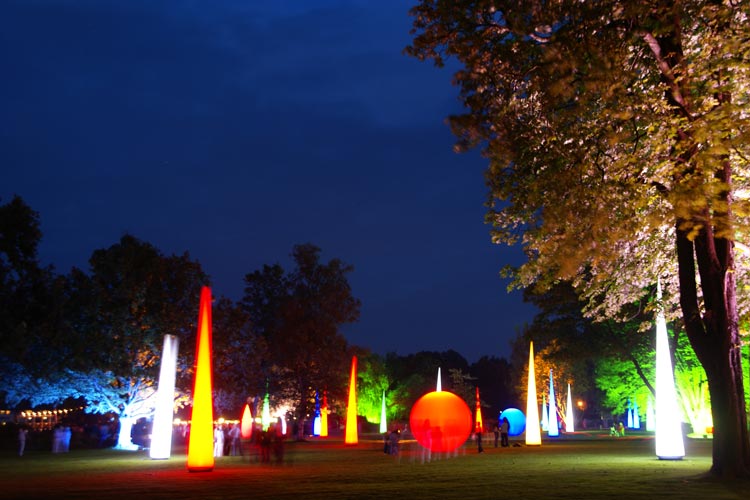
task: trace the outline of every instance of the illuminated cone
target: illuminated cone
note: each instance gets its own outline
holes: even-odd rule
[[[251,411],[248,403],[244,408],[242,417],[241,422],[241,437],[245,439],[249,439],[252,435],[253,425],[253,421]]]
[[[568,388],[566,404],[566,423],[565,421],[566,428],[566,432],[575,432],[574,421],[574,416],[573,411],[572,398],[570,384],[568,384]]]
[[[270,397],[267,391],[264,397],[263,404],[261,412],[261,426],[264,432],[269,429],[271,423],[270,404]]]
[[[633,415],[633,411],[631,407],[628,407],[627,414],[627,427],[632,429],[634,426]]]
[[[667,333],[666,319],[662,307],[657,311],[656,326],[656,377],[655,444],[656,454],[659,459],[679,460],[683,458],[685,454],[682,433],[682,426],[678,406]],[[660,284],[657,284],[657,299],[661,302],[661,291]]]
[[[193,395],[193,402],[188,453],[188,471],[193,472],[211,471],[214,466],[213,448],[214,444],[212,397],[212,372],[211,359],[212,339],[211,306],[211,293],[209,287],[202,287],[198,323],[198,334],[196,352],[195,380]]]
[[[161,361],[159,382],[153,423],[151,444],[149,452],[152,459],[168,459],[171,454],[171,449],[174,411],[174,399],[177,355],[179,344],[179,339],[172,335],[165,335]]]
[[[559,436],[559,429],[557,417],[556,396],[555,396],[553,380],[553,372],[550,368],[549,395],[549,409],[548,436],[553,437]]]
[[[316,390],[315,397],[315,407],[313,425],[313,436],[320,436],[321,422],[321,410],[319,396],[318,392]]]
[[[441,374],[441,369],[439,366],[438,370],[436,388],[436,392],[440,392],[442,391]]]
[[[383,391],[382,396],[381,414],[380,425],[379,430],[381,434],[387,432],[386,411],[385,391]]]
[[[534,358],[533,349],[533,341],[530,343],[528,376],[527,395],[526,421],[525,440],[526,445],[541,445],[541,438],[538,403],[536,390]]]
[[[478,387],[476,387],[476,397],[475,420],[475,430],[480,433],[483,432],[483,424],[481,411],[481,407],[479,391]]]
[[[356,393],[357,361],[357,357],[353,356],[351,368],[349,392],[346,423],[345,440],[345,444],[353,445],[358,443],[357,416]]]
[[[325,390],[323,393],[323,401],[321,409],[321,422],[320,437],[328,437],[328,411],[327,393]]]

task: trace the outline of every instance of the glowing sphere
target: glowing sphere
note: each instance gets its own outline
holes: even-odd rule
[[[436,391],[424,394],[414,405],[410,414],[410,427],[415,438],[422,446],[434,452],[450,452],[462,445],[470,435],[472,428],[472,414],[467,404],[459,397],[451,392],[443,391]]]
[[[500,413],[499,418],[501,422],[503,418],[507,418],[509,423],[509,430],[508,434],[511,436],[516,436],[520,435],[525,431],[526,425],[526,418],[521,410],[514,408],[508,408]]]

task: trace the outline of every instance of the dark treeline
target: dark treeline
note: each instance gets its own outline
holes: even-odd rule
[[[180,340],[176,405],[189,402],[200,286],[210,285],[210,278],[189,254],[165,255],[151,244],[127,233],[107,248],[93,250],[86,270],[74,268],[64,275],[39,262],[37,250],[42,237],[39,215],[18,196],[0,207],[0,376],[4,382],[0,390],[0,404],[4,408],[54,407],[76,399],[91,413],[114,413],[122,420],[148,417],[157,380],[164,334],[174,335]],[[388,418],[405,421],[416,398],[435,388],[438,367],[442,372],[443,388],[461,395],[473,410],[475,389],[479,386],[485,418],[495,418],[501,409],[519,405],[512,368],[504,358],[484,357],[472,364],[455,351],[380,356],[347,342],[339,327],[358,320],[360,303],[352,294],[347,278],[354,268],[338,259],[322,262],[319,248],[309,243],[292,247],[293,268],[287,269],[273,263],[245,275],[245,293],[240,301],[215,296],[213,309],[214,377],[216,414],[236,418],[246,401],[258,401],[268,391],[273,407],[286,409],[297,418],[307,418],[314,410],[316,395],[325,391],[333,411],[344,415],[351,356],[359,356],[359,413],[368,417],[380,409],[382,394],[386,394]]]

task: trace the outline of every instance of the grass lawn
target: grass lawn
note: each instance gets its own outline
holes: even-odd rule
[[[725,483],[704,476],[710,466],[711,441],[686,439],[686,458],[679,461],[660,461],[654,456],[653,439],[645,434],[616,438],[586,433],[578,433],[545,442],[539,447],[492,448],[492,440],[485,440],[485,453],[479,454],[470,442],[450,456],[425,457],[416,442],[402,442],[402,452],[397,458],[383,454],[381,441],[377,436],[361,438],[358,446],[347,446],[335,439],[287,443],[283,465],[258,463],[253,450],[252,456],[217,458],[213,472],[191,473],[187,471],[184,449],[176,448],[170,460],[151,461],[147,452],[121,452],[113,450],[74,450],[67,454],[33,451],[21,458],[6,450],[0,454],[0,499],[63,498],[136,500],[145,499],[305,499],[397,498],[406,500],[445,498],[480,499],[576,499],[665,498],[750,499],[750,481]]]

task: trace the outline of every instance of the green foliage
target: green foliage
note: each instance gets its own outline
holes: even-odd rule
[[[400,413],[402,409],[398,407],[398,403],[391,401],[389,390],[390,385],[384,361],[380,356],[370,353],[363,353],[358,356],[357,404],[358,414],[363,416],[371,423],[380,423],[381,417],[383,395],[386,395],[386,421],[393,419],[394,415]]]
[[[748,296],[737,296],[737,282],[747,282],[748,259],[735,255],[733,242],[744,242],[750,230],[750,113],[750,65],[748,1],[722,2],[703,0],[648,2],[562,0],[545,4],[532,0],[423,0],[412,9],[414,41],[407,53],[443,65],[447,58],[456,58],[461,66],[453,77],[468,112],[450,119],[460,149],[482,146],[490,164],[486,176],[490,191],[488,220],[493,226],[493,240],[499,243],[521,243],[528,260],[519,269],[508,269],[517,286],[547,289],[562,280],[570,280],[585,303],[585,312],[594,317],[622,322],[628,319],[626,308],[648,294],[659,277],[668,292],[665,301],[667,319],[675,318],[678,301],[686,332],[711,381],[717,423],[713,473],[734,476],[750,475],[750,449],[741,378],[730,374],[740,372],[738,311],[747,314]]]

